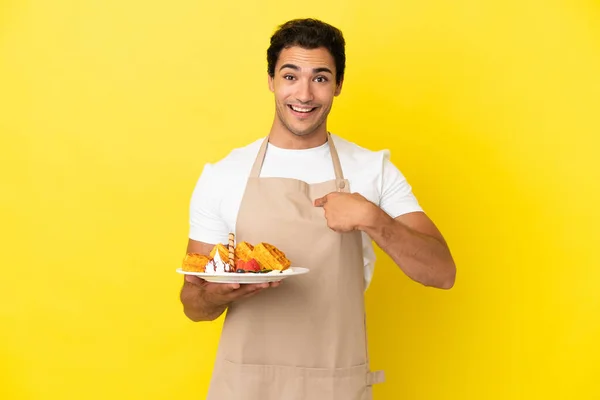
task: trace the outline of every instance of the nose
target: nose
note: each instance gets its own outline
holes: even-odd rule
[[[310,80],[301,80],[303,81],[299,81],[297,87],[296,98],[299,102],[304,103],[308,103],[312,101],[313,100],[313,96],[311,88],[311,84]]]

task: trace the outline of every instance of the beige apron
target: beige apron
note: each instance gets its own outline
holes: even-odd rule
[[[349,192],[349,183],[343,176],[339,159],[332,139],[328,136],[336,180],[315,184],[287,178],[259,178],[267,148],[268,138],[262,144],[248,180],[236,223],[236,242],[246,241],[250,243],[269,242],[284,251],[294,266],[310,268],[310,273],[285,279],[280,287],[268,289],[250,298],[236,302],[229,307],[224,324],[207,400],[372,400],[371,385],[383,381],[383,372],[370,372],[365,323],[364,294],[364,269],[361,232],[339,233],[329,230],[322,208],[313,206],[315,199],[335,191]]]

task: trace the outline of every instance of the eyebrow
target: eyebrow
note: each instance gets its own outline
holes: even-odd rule
[[[313,73],[317,73],[324,72],[331,73],[329,74],[333,75],[333,73],[329,68],[325,67],[318,67],[320,68],[315,68],[313,69]],[[285,64],[280,67],[280,71],[284,69],[284,68],[288,68],[298,71],[301,69],[299,67],[293,64],[288,64],[290,63],[286,64]]]

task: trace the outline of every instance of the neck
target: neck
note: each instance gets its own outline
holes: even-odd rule
[[[269,136],[269,142],[275,146],[280,148],[298,150],[318,147],[324,144],[327,140],[328,134],[325,123],[320,126],[314,131],[305,135],[296,135],[290,131],[276,118],[270,131]]]

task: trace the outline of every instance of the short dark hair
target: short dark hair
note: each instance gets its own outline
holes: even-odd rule
[[[267,51],[268,72],[271,77],[274,77],[276,64],[281,51],[286,48],[297,46],[307,49],[315,49],[320,47],[324,47],[330,52],[334,59],[336,68],[336,81],[338,85],[341,82],[344,76],[346,58],[345,53],[345,41],[342,32],[331,25],[316,19],[307,18],[309,19],[295,19],[282,24],[272,36],[270,41],[270,45]]]

